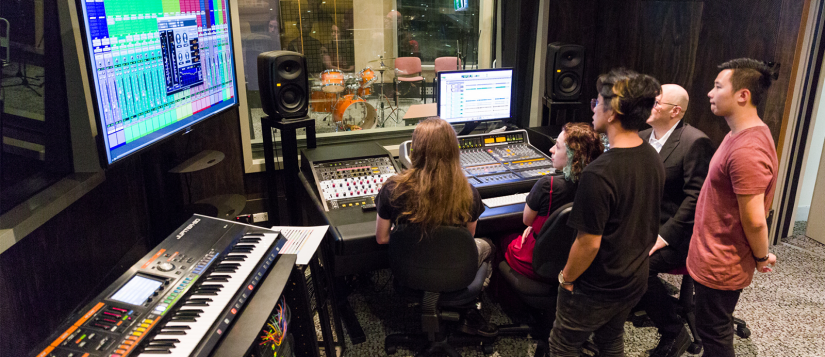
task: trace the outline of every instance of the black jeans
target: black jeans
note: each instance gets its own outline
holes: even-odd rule
[[[733,313],[742,290],[729,291],[712,289],[695,281],[696,324],[698,333],[702,340],[705,356],[734,357],[733,338],[734,333],[733,320]]]
[[[684,326],[676,313],[677,307],[674,300],[670,297],[664,284],[658,277],[658,273],[666,273],[674,269],[684,267],[686,263],[686,253],[682,254],[675,249],[670,247],[665,247],[656,251],[650,258],[650,268],[648,282],[648,289],[638,305],[646,311],[648,316],[657,328],[662,337],[675,338]]]
[[[623,340],[624,324],[630,311],[638,302],[640,297],[614,302],[607,302],[584,294],[575,288],[573,293],[560,286],[558,290],[556,318],[549,338],[550,348],[550,356],[581,356],[581,345],[588,339],[591,333],[595,333],[594,341],[599,348],[600,357],[624,356],[624,345]]]

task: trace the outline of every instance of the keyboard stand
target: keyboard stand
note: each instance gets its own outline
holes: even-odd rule
[[[261,328],[266,322],[275,308],[291,274],[297,258],[295,254],[286,254],[280,256],[277,262],[263,281],[259,289],[249,302],[225,337],[219,343],[210,355],[217,356],[244,356],[251,344],[257,344]]]

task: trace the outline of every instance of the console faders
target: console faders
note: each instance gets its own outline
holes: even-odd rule
[[[361,206],[374,203],[374,198],[387,179],[397,173],[394,165],[389,157],[384,156],[319,163],[315,163],[313,168],[315,172],[315,176],[318,180],[318,187],[328,210],[347,208],[360,208]]]

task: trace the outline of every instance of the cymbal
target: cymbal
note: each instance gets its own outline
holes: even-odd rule
[[[373,60],[368,61],[367,63],[374,63],[379,62],[379,63],[383,60],[393,60],[396,58],[388,57],[381,59],[381,58]]]

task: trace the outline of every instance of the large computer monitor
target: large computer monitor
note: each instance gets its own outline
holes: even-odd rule
[[[512,117],[513,81],[513,69],[509,68],[457,71],[443,71],[438,73],[438,93],[437,104],[439,117],[452,123],[473,122],[492,120],[507,120]]]
[[[236,78],[234,66],[228,0],[81,0],[80,4],[89,73],[96,101],[95,106],[99,132],[102,164],[108,165],[232,106],[236,105]]]

